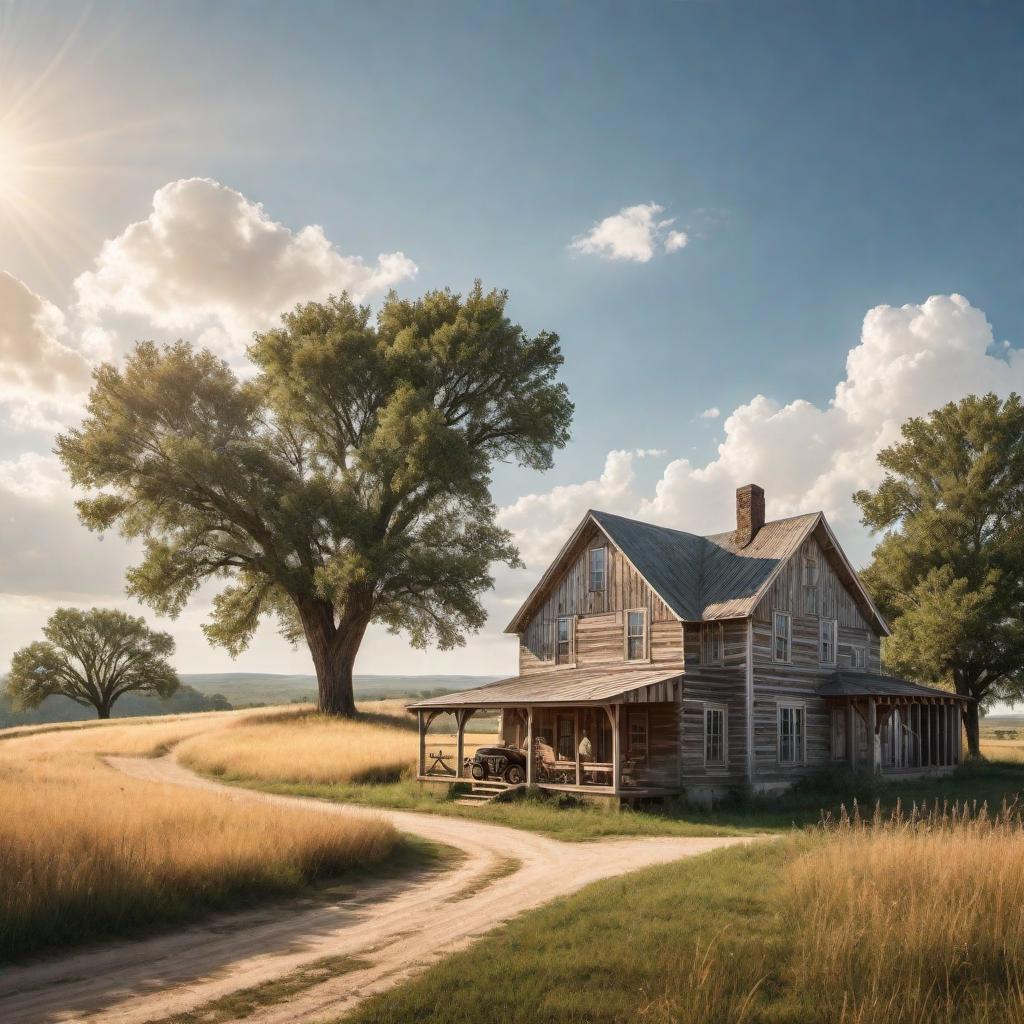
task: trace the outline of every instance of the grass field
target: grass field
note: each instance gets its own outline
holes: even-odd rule
[[[0,958],[13,958],[41,948],[131,931],[141,926],[180,920],[216,909],[235,907],[266,896],[296,893],[312,881],[391,864],[397,868],[414,856],[389,824],[260,805],[238,806],[218,796],[130,779],[101,762],[101,754],[152,756],[185,739],[225,727],[232,716],[213,714],[59,729],[12,737],[0,745]]]
[[[346,1020],[347,1024],[460,1024],[532,1022],[536,1024],[622,1024],[639,1021],[657,1024],[940,1024],[981,1024],[1024,1020],[1024,835],[1016,813],[999,822],[939,814],[923,821],[907,818],[803,830],[777,840],[724,851],[600,883],[503,926],[480,946],[459,953],[393,991],[374,998]]]

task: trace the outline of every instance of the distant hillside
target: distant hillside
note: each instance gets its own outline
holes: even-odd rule
[[[216,674],[181,674],[182,686],[172,698],[165,702],[156,697],[128,693],[115,703],[112,714],[114,718],[150,716],[217,710],[229,710],[233,707],[311,702],[315,702],[317,693],[315,677],[311,675],[298,675],[247,673],[220,673]],[[494,676],[409,675],[405,676],[365,675],[355,677],[356,699],[369,700],[391,697],[420,696],[471,688],[495,680]],[[83,708],[64,697],[48,697],[36,710],[14,712],[0,680],[0,728],[25,725],[89,720],[96,717],[92,709]]]
[[[165,702],[154,696],[129,693],[124,695],[115,704],[112,711],[113,718],[139,717],[219,710],[230,710],[231,705],[223,697],[217,698],[183,684],[172,698]],[[55,696],[47,698],[38,708],[18,713],[12,709],[10,700],[0,684],[0,728],[26,725],[80,721],[97,718],[94,710],[82,707],[65,697]]]
[[[245,673],[218,673],[214,674],[182,674],[182,682],[205,694],[221,694],[235,707],[255,704],[271,704],[315,701],[318,692],[314,675],[300,675]],[[429,694],[436,692],[467,689],[496,680],[496,676],[428,675],[357,675],[353,681],[357,699],[371,699]]]

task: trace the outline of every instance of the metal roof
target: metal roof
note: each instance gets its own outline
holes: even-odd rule
[[[683,678],[683,667],[652,669],[616,669],[606,668],[558,669],[504,679],[478,688],[421,700],[407,705],[412,709],[441,710],[466,707],[500,707],[533,704],[551,704],[613,702],[617,698],[646,687]]]
[[[932,698],[936,697],[968,701],[973,699],[940,688],[922,685],[898,678],[871,674],[837,672],[832,679],[818,688],[818,695],[825,697],[881,697]]]

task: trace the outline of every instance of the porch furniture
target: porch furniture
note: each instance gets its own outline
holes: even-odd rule
[[[435,753],[430,753],[429,756],[431,763],[427,770],[426,774],[431,775],[441,775],[456,776],[457,772],[452,765],[452,758],[450,754],[446,754],[442,749]]]

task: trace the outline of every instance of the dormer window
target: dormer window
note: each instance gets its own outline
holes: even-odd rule
[[[604,592],[606,588],[606,551],[605,547],[591,548],[589,555],[589,592]]]

